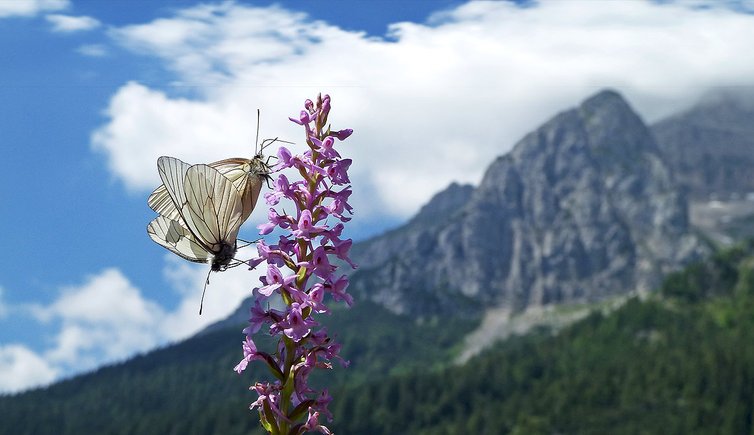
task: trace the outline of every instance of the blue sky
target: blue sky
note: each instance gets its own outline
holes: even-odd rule
[[[253,286],[255,274],[237,269],[212,277],[202,317],[196,313],[206,268],[182,261],[150,241],[144,229],[153,216],[145,198],[157,184],[155,158],[166,153],[193,163],[252,154],[256,108],[262,108],[261,136],[300,140],[298,130],[286,120],[320,90],[332,94],[334,128],[354,127],[347,154],[353,158],[354,204],[358,212],[349,233],[358,240],[404,221],[437,191],[453,181],[478,183],[487,164],[545,119],[605,87],[619,89],[649,122],[689,106],[701,96],[719,89],[750,89],[754,81],[754,65],[748,41],[754,40],[754,19],[743,2],[549,1],[519,5],[511,2],[393,1],[252,2],[0,0],[0,142],[3,152],[0,192],[3,250],[0,259],[0,391],[14,391],[75,374],[187,336],[232,311]],[[248,239],[254,238],[254,228],[266,215],[259,206],[241,232]]]

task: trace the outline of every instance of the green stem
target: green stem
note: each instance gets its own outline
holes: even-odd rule
[[[295,342],[285,335],[283,338],[285,344],[286,356],[284,368],[285,380],[281,394],[281,412],[287,416],[289,409],[288,409],[291,402],[291,397],[294,391],[294,373],[293,366],[295,359]],[[287,435],[289,428],[289,424],[285,421],[280,421],[280,432]]]

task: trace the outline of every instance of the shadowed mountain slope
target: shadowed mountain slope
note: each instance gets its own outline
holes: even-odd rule
[[[518,142],[512,151],[491,163],[478,187],[453,185],[435,196],[409,224],[353,247],[353,258],[362,267],[353,274],[351,290],[357,295],[374,301],[395,312],[428,315],[447,313],[471,316],[490,306],[505,306],[516,312],[531,306],[577,301],[590,301],[631,291],[646,291],[655,287],[666,273],[701,255],[705,250],[689,231],[686,199],[678,190],[650,131],[619,94],[606,90],[584,101],[579,107],[562,112]]]

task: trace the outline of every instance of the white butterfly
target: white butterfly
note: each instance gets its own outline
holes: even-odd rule
[[[279,139],[270,139],[262,142],[259,152],[252,158],[232,158],[206,164],[190,165],[176,158],[164,156],[157,160],[158,172],[163,184],[153,191],[148,200],[148,205],[160,215],[148,224],[147,231],[152,240],[188,261],[212,264],[210,271],[221,271],[243,263],[233,258],[238,248],[237,237],[241,225],[251,214],[258,200],[263,182],[269,181],[271,168],[261,153],[265,147]]]
[[[161,215],[148,224],[147,232],[154,241],[178,255],[190,261],[206,263],[210,262],[212,271],[225,270],[231,263],[237,249],[237,237],[240,226],[252,211],[260,192],[262,180],[267,174],[263,173],[239,176],[236,181],[245,188],[241,192],[230,179],[212,166],[202,164],[190,165],[176,158],[163,156],[158,159],[157,166],[163,185],[151,194],[147,203]],[[234,168],[228,168],[229,162],[221,165],[229,172],[241,174],[244,163]]]
[[[270,168],[260,151],[253,159],[239,158],[232,158],[210,163],[209,166],[215,169],[231,181],[241,196],[242,208],[242,223],[247,219],[253,210],[259,197],[263,182],[269,179]],[[171,220],[176,220],[181,217],[171,194],[169,194],[165,183],[153,191],[148,200],[148,204],[155,212]],[[158,159],[158,171],[160,170]],[[164,176],[160,172],[161,179]]]

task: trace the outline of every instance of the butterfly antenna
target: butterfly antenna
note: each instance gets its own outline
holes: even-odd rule
[[[259,146],[259,137],[260,121],[261,113],[260,109],[257,109],[257,113],[258,117],[257,122],[256,136],[255,143],[255,155],[262,151],[263,148],[258,150],[257,149]]]
[[[203,306],[203,302],[206,291],[207,286],[209,283],[209,278],[212,270],[211,268],[208,272],[203,291],[200,303],[200,307],[199,314],[200,316],[202,314]]]
[[[295,142],[288,141],[280,139],[278,138],[280,137],[274,137],[276,138],[272,138],[264,139],[261,144],[261,150],[259,151],[263,151],[266,147],[271,145],[276,142],[279,142],[291,145],[295,144]]]

